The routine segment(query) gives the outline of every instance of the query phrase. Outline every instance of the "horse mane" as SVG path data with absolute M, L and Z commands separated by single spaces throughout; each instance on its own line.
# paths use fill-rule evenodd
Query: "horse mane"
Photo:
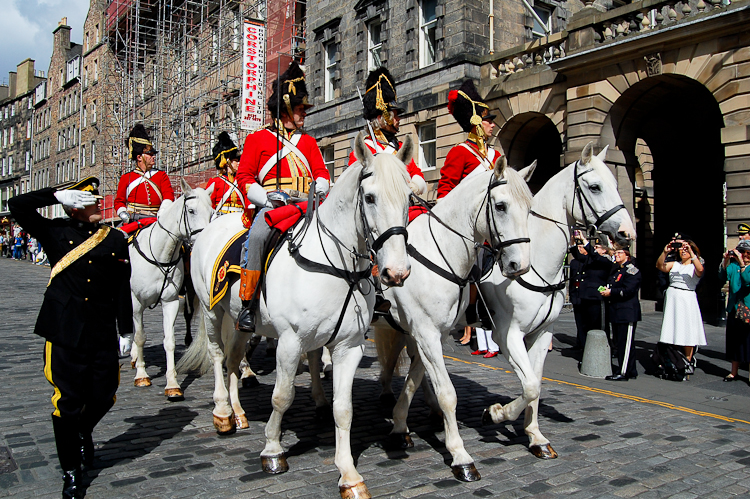
M 380 196 L 382 200 L 395 205 L 403 204 L 405 197 L 408 197 L 408 190 L 407 186 L 410 180 L 405 165 L 393 155 L 383 153 L 375 155 L 373 162 L 373 169 L 375 174 L 372 178 L 378 183 Z M 349 176 L 356 173 L 357 177 L 363 168 L 359 160 L 348 167 L 339 178 L 337 183 L 345 183 L 349 181 Z
M 507 180 L 508 189 L 514 200 L 518 202 L 526 209 L 530 209 L 533 199 L 533 195 L 525 181 L 518 172 L 509 167 L 506 167 L 501 178 Z M 464 190 L 477 190 L 476 184 L 481 184 L 482 193 L 485 193 L 489 180 L 489 175 L 494 175 L 494 171 L 488 171 L 464 179 L 443 198 L 438 204 L 453 196 L 465 196 Z

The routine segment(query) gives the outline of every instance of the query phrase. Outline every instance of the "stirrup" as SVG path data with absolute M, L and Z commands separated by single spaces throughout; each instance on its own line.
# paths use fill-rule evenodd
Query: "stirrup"
M 242 308 L 238 315 L 237 320 L 235 324 L 235 330 L 246 333 L 255 333 L 255 318 L 252 306 L 249 305 Z
M 391 305 L 390 301 L 386 299 L 382 296 L 376 293 L 376 300 L 373 311 L 375 316 L 383 316 L 388 315 Z

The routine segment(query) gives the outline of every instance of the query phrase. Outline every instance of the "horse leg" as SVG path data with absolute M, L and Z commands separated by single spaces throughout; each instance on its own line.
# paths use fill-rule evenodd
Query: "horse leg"
M 144 308 L 138 299 L 133 299 L 133 310 L 134 328 L 135 332 L 131 352 L 131 367 L 135 367 L 136 371 L 134 382 L 134 386 L 139 387 L 147 387 L 152 385 L 151 381 L 145 369 L 144 348 L 146 338 L 143 323 L 143 314 Z
M 208 345 L 209 354 L 213 363 L 214 377 L 215 387 L 213 395 L 214 406 L 213 415 L 213 422 L 218 434 L 222 435 L 232 433 L 236 430 L 232 407 L 229 401 L 229 394 L 225 384 L 223 368 L 225 359 L 223 349 L 223 339 L 221 335 L 222 320 L 223 316 L 217 315 L 218 306 L 214 310 L 208 311 L 204 306 L 203 311 L 204 325 L 209 340 Z
M 381 365 L 379 380 L 381 386 L 380 403 L 383 409 L 389 410 L 394 409 L 396 402 L 392 387 L 393 376 L 398 364 L 401 352 L 404 346 L 404 335 L 389 327 L 375 326 L 375 341 L 378 354 L 378 359 Z
M 541 433 L 538 423 L 538 414 L 539 396 L 528 404 L 525 410 L 524 427 L 525 433 L 529 436 L 530 442 L 529 448 L 536 457 L 543 459 L 552 459 L 558 456 L 556 452 L 551 446 L 549 440 Z M 529 356 L 535 373 L 538 379 L 542 380 L 544 363 L 548 350 L 548 346 L 552 338 L 552 333 L 547 331 L 542 331 L 536 335 L 528 349 Z
M 258 386 L 259 382 L 256 375 L 250 366 L 250 361 L 254 352 L 259 344 L 262 338 L 260 335 L 252 334 L 246 346 L 246 350 L 244 358 L 240 364 L 241 378 L 242 388 L 252 388 Z
M 452 472 L 458 480 L 469 482 L 479 480 L 481 477 L 475 466 L 472 458 L 465 449 L 464 445 L 459 433 L 456 416 L 457 396 L 445 366 L 441 342 L 441 334 L 437 331 L 419 334 L 414 336 L 422 341 L 417 341 L 420 355 L 434 387 L 443 416 L 446 448 L 451 454 L 453 458 L 451 465 Z
M 289 409 L 293 401 L 295 392 L 294 382 L 295 374 L 301 353 L 301 346 L 297 337 L 291 330 L 289 334 L 281 335 L 278 343 L 279 347 L 276 352 L 276 381 L 272 397 L 272 404 L 273 410 L 265 428 L 266 444 L 261 454 L 262 469 L 265 473 L 278 474 L 288 471 L 289 467 L 280 443 L 281 429 L 281 421 L 285 412 Z
M 438 418 L 441 423 L 443 419 L 442 409 L 440 407 L 439 402 L 432 388 L 432 386 L 428 378 L 422 375 L 421 380 L 419 384 L 423 391 L 425 402 L 430 409 L 430 418 Z M 410 359 L 414 359 L 419 356 L 419 353 L 416 342 L 412 336 L 405 336 L 406 351 Z
M 408 373 L 405 379 L 403 388 L 396 404 L 393 409 L 393 428 L 390 435 L 390 445 L 404 449 L 413 447 L 413 442 L 409 434 L 409 429 L 407 424 L 408 412 L 412 401 L 417 389 L 424 377 L 425 367 L 419 354 L 415 353 L 412 357 Z
M 330 350 L 324 346 L 322 349 L 322 353 L 321 358 L 323 365 L 323 371 L 325 379 L 331 379 L 333 372 L 332 362 Z
M 312 396 L 316 406 L 316 417 L 321 420 L 326 421 L 330 421 L 332 416 L 331 408 L 327 401 L 320 376 L 321 353 L 328 349 L 324 348 L 307 353 L 309 371 L 311 378 L 311 386 Z
M 191 330 L 191 321 L 197 306 L 199 306 L 199 302 L 192 281 L 190 273 L 186 271 L 184 278 L 183 286 L 185 290 L 185 296 L 184 300 L 183 314 L 186 324 L 185 346 L 190 346 L 193 340 Z
M 336 448 L 334 461 L 340 473 L 339 488 L 342 499 L 366 497 L 371 497 L 361 475 L 357 472 L 351 452 L 351 428 L 353 413 L 352 390 L 355 373 L 364 353 L 364 346 L 360 345 L 347 349 L 342 342 L 334 347 L 332 354 L 335 371 L 333 379 L 333 412 L 335 421 Z
M 232 408 L 237 429 L 247 429 L 249 425 L 245 412 L 241 405 L 239 397 L 238 385 L 240 370 L 240 362 L 244 360 L 245 348 L 249 335 L 235 330 L 233 322 L 225 317 L 223 321 L 223 336 L 225 339 L 225 349 L 227 373 L 227 383 L 230 401 Z
M 175 362 L 174 358 L 175 344 L 175 332 L 174 328 L 177 316 L 179 312 L 179 299 L 171 301 L 162 301 L 164 337 L 163 344 L 166 355 L 166 378 L 167 382 L 165 390 L 165 394 L 169 401 L 180 401 L 184 400 L 184 395 L 176 378 Z

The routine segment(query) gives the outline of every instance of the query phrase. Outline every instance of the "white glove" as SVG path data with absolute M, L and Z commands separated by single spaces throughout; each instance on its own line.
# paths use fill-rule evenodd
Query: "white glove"
M 123 335 L 119 337 L 119 354 L 120 358 L 124 358 L 130 355 L 132 344 L 132 334 L 130 335 Z
M 88 192 L 73 190 L 61 190 L 55 192 L 54 195 L 61 204 L 67 207 L 75 209 L 81 209 L 96 204 L 96 199 L 94 195 Z
M 124 224 L 125 224 L 129 223 L 130 219 L 129 214 L 125 211 L 123 211 L 119 213 L 119 216 Z
M 427 191 L 427 185 L 425 181 L 422 177 L 418 175 L 411 176 L 411 181 L 409 182 L 409 186 L 414 193 L 419 196 L 424 195 Z
M 247 198 L 249 202 L 253 204 L 257 207 L 267 207 L 272 208 L 273 206 L 268 199 L 267 191 L 258 183 L 247 184 Z
M 323 178 L 317 178 L 315 181 L 315 191 L 317 194 L 324 195 L 328 193 L 330 188 L 329 181 Z

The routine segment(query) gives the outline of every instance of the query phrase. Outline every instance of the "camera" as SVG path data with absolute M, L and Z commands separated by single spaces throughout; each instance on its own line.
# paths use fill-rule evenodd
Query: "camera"
M 578 245 L 583 245 L 583 240 L 581 238 L 577 237 L 575 239 L 575 243 Z
M 678 250 L 682 247 L 682 243 L 681 242 L 673 241 L 670 244 L 670 248 L 671 246 L 672 250 Z

